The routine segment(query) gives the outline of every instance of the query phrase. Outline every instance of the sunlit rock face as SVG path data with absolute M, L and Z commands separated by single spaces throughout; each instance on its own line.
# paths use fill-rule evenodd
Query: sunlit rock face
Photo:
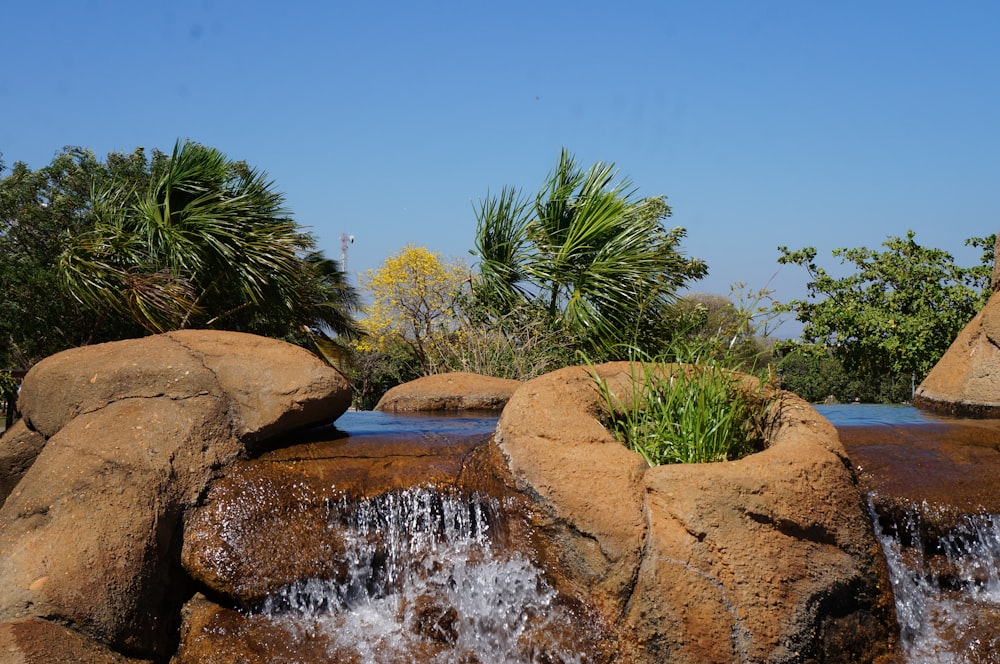
M 452 372 L 424 377 L 392 388 L 380 399 L 374 410 L 389 412 L 480 411 L 501 411 L 513 393 L 520 385 L 519 381 L 486 376 L 464 372 Z
M 16 466 L 21 476 L 0 511 L 0 621 L 15 621 L 34 616 L 54 622 L 113 650 L 158 659 L 169 656 L 179 619 L 179 607 L 194 590 L 179 564 L 182 513 L 197 503 L 211 479 L 231 461 L 262 448 L 282 433 L 335 419 L 350 406 L 350 389 L 343 377 L 303 349 L 270 339 L 229 332 L 186 331 L 69 350 L 41 361 L 26 375 L 18 402 L 24 421 L 10 432 L 22 441 L 26 430 L 45 439 L 43 444 L 32 438 L 33 457 Z
M 919 408 L 934 412 L 962 417 L 1000 418 L 1000 293 L 994 293 L 985 306 L 962 331 L 917 389 L 912 403 Z
M 571 367 L 528 382 L 513 395 L 500 419 L 495 438 L 518 489 L 534 499 L 537 524 L 553 546 L 568 578 L 590 591 L 607 620 L 633 639 L 628 662 L 895 662 L 898 634 L 885 564 L 871 530 L 856 479 L 833 427 L 807 404 L 791 394 L 776 393 L 780 415 L 766 449 L 734 462 L 650 467 L 615 440 L 599 420 L 602 406 L 588 369 Z M 624 362 L 595 368 L 611 384 L 629 384 L 632 369 Z

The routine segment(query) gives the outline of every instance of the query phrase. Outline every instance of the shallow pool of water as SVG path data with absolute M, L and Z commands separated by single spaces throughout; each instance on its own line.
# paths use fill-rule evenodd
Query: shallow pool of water
M 933 415 L 919 410 L 912 406 L 904 404 L 895 405 L 873 404 L 819 404 L 814 406 L 816 410 L 837 427 L 846 426 L 864 426 L 886 424 L 890 425 L 938 422 L 943 421 Z
M 492 433 L 497 424 L 499 413 L 492 412 L 464 411 L 459 414 L 445 411 L 438 411 L 431 413 L 388 413 L 377 411 L 348 411 L 338 418 L 332 425 L 337 431 L 353 436 L 406 434 L 413 434 L 418 436 L 426 434 L 452 434 L 460 436 Z

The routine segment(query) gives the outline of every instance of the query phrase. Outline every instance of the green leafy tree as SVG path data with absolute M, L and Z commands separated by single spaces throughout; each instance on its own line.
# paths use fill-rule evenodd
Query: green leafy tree
M 488 196 L 478 204 L 474 255 L 478 258 L 479 273 L 472 286 L 475 297 L 497 321 L 521 306 L 543 310 L 548 327 L 562 331 L 587 351 L 608 353 L 620 345 L 646 345 L 662 337 L 676 290 L 708 272 L 703 261 L 685 258 L 678 247 L 685 234 L 684 228 L 664 229 L 663 222 L 671 213 L 664 197 L 637 199 L 630 181 L 620 178 L 613 164 L 597 163 L 584 171 L 567 151 L 563 149 L 557 166 L 532 200 L 507 186 L 496 196 Z
M 299 229 L 284 206 L 284 198 L 262 172 L 228 158 L 218 150 L 190 142 L 176 144 L 170 156 L 145 185 L 117 178 L 94 192 L 90 212 L 91 224 L 67 240 L 59 257 L 59 271 L 67 290 L 84 306 L 106 315 L 118 315 L 134 321 L 148 332 L 197 327 L 244 331 L 275 337 L 296 338 L 319 331 L 350 335 L 356 332 L 350 315 L 358 300 L 336 265 L 316 251 L 313 238 Z
M 801 346 L 793 349 L 787 349 L 777 364 L 777 378 L 781 387 L 795 393 L 810 402 L 848 403 L 853 402 L 897 404 L 911 399 L 914 377 L 912 373 L 889 373 L 874 377 L 862 377 L 845 369 L 842 361 L 831 353 L 814 346 Z
M 36 170 L 18 161 L 8 170 L 0 160 L 0 317 L 0 369 L 26 369 L 39 359 L 70 347 L 134 336 L 143 331 L 131 321 L 116 317 L 100 316 L 82 306 L 62 288 L 57 268 L 58 258 L 68 237 L 84 230 L 90 223 L 93 191 L 115 181 L 138 187 L 148 183 L 151 171 L 162 165 L 166 157 L 157 151 L 148 160 L 142 147 L 131 153 L 112 153 L 102 162 L 91 151 L 70 147 L 57 154 L 50 164 Z
M 994 237 L 968 239 L 965 244 L 983 249 L 982 263 L 969 267 L 957 266 L 950 253 L 916 244 L 914 231 L 908 231 L 906 238 L 890 237 L 884 242 L 882 251 L 860 248 L 834 250 L 833 255 L 854 269 L 845 277 L 834 277 L 815 263 L 816 251 L 812 247 L 794 251 L 779 246 L 779 263 L 803 266 L 809 274 L 808 298 L 778 305 L 778 311 L 792 312 L 804 326 L 799 344 L 814 345 L 842 362 L 845 370 L 870 385 L 877 385 L 890 376 L 906 375 L 919 383 L 988 298 L 993 253 Z

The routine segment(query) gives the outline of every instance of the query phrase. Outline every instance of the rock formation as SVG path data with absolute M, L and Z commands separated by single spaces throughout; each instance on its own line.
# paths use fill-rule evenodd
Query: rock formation
M 500 418 L 495 438 L 519 489 L 535 499 L 538 525 L 556 548 L 566 575 L 593 596 L 609 623 L 616 624 L 639 646 L 626 656 L 633 662 L 894 662 L 898 633 L 885 564 L 865 513 L 855 477 L 833 427 L 804 401 L 788 393 L 775 394 L 779 418 L 766 450 L 733 462 L 647 467 L 641 458 L 618 443 L 600 422 L 601 401 L 587 368 L 568 368 L 528 382 L 514 394 Z M 596 367 L 601 376 L 615 385 L 631 385 L 630 364 L 617 363 Z
M 387 410 L 505 407 L 493 440 L 460 441 L 446 450 L 427 450 L 434 441 L 324 441 L 322 449 L 293 431 L 332 421 L 349 407 L 350 392 L 342 376 L 300 348 L 246 334 L 188 331 L 68 351 L 43 361 L 26 376 L 19 405 L 25 418 L 0 438 L 0 488 L 10 492 L 0 511 L 0 648 L 18 662 L 73 661 L 97 664 L 147 661 L 272 661 L 275 656 L 324 657 L 322 638 L 298 644 L 307 649 L 282 654 L 288 629 L 238 610 L 303 577 L 336 577 L 337 524 L 328 515 L 339 495 L 373 496 L 417 484 L 496 496 L 511 516 L 503 534 L 542 566 L 556 589 L 596 630 L 575 637 L 595 662 L 892 662 L 898 637 L 884 563 L 868 524 L 854 474 L 832 426 L 794 395 L 776 393 L 777 423 L 767 449 L 736 462 L 650 468 L 613 438 L 600 421 L 601 405 L 587 368 L 565 369 L 520 385 L 454 373 L 409 385 L 410 401 L 387 395 Z M 596 367 L 612 385 L 628 385 L 631 365 L 620 363 Z
M 18 403 L 24 420 L 4 435 L 2 449 L 11 451 L 0 486 L 19 480 L 0 509 L 0 610 L 4 638 L 28 662 L 33 641 L 20 635 L 50 634 L 50 652 L 76 648 L 84 636 L 93 652 L 107 649 L 107 658 L 80 661 L 117 661 L 118 654 L 161 661 L 173 651 L 181 604 L 194 592 L 180 565 L 182 515 L 197 503 L 212 478 L 231 461 L 267 447 L 286 432 L 335 419 L 350 406 L 350 389 L 343 377 L 306 351 L 282 342 L 237 333 L 184 331 L 140 339 L 73 349 L 40 361 L 26 376 Z
M 463 372 L 455 372 L 424 377 L 392 388 L 380 399 L 374 410 L 389 412 L 444 411 L 500 411 L 521 383 L 515 380 L 498 378 Z
M 1000 418 L 1000 293 L 994 293 L 983 308 L 963 330 L 917 389 L 912 403 L 919 408 L 943 414 L 962 417 Z

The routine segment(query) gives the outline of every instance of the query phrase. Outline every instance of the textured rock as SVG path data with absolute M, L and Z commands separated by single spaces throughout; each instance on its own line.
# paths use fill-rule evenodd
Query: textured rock
M 1000 293 L 994 293 L 984 307 L 962 331 L 917 389 L 912 403 L 919 408 L 935 412 L 962 417 L 1000 418 Z
M 536 500 L 538 522 L 579 587 L 590 589 L 609 623 L 616 624 L 639 643 L 631 662 L 860 662 L 893 661 L 898 634 L 885 565 L 865 514 L 855 478 L 833 427 L 794 394 L 776 394 L 780 414 L 766 450 L 734 462 L 646 467 L 641 458 L 622 447 L 600 423 L 601 400 L 586 369 L 570 367 L 528 382 L 514 394 L 501 417 L 495 438 L 520 489 Z M 618 363 L 596 367 L 614 386 L 630 383 L 630 365 Z
M 181 639 L 181 646 L 172 664 L 270 664 L 277 661 L 300 662 L 337 661 L 329 659 L 328 640 L 321 635 L 317 638 L 297 638 L 296 630 L 288 624 L 277 624 L 260 616 L 248 616 L 232 609 L 225 608 L 197 595 L 184 608 L 184 626 Z
M 149 660 L 132 659 L 118 654 L 67 628 L 39 618 L 30 617 L 0 624 L 0 660 L 6 664 L 149 664 Z
M 195 505 L 219 469 L 267 443 L 267 437 L 337 418 L 349 406 L 350 394 L 344 377 L 302 349 L 281 342 L 237 333 L 190 331 L 68 350 L 38 363 L 26 376 L 19 401 L 25 425 L 47 440 L 0 510 L 0 620 L 12 621 L 35 616 L 55 621 L 115 650 L 160 660 L 171 653 L 181 605 L 194 590 L 180 565 L 182 514 Z
M 45 437 L 40 434 L 29 429 L 23 420 L 17 420 L 10 429 L 4 431 L 0 438 L 0 505 L 5 500 L 34 462 L 46 442 Z
M 216 604 L 199 595 L 192 599 L 184 608 L 184 626 L 180 649 L 170 664 L 271 664 L 275 662 L 336 662 L 340 664 L 362 664 L 366 661 L 356 654 L 338 651 L 322 629 L 304 630 L 296 627 L 293 623 L 273 621 L 258 615 L 248 615 Z M 433 661 L 436 651 L 411 652 L 411 662 Z
M 0 624 L 0 660 L 7 664 L 149 664 L 149 660 L 125 657 L 67 628 L 39 618 L 30 617 Z
M 43 360 L 26 375 L 18 402 L 22 415 L 30 427 L 49 438 L 77 415 L 99 409 L 113 401 L 135 398 L 185 399 L 199 394 L 222 399 L 237 438 L 249 445 L 281 433 L 334 419 L 350 407 L 350 391 L 345 379 L 306 350 L 270 339 L 242 333 L 187 330 L 133 340 L 71 349 Z
M 407 439 L 380 438 L 362 442 L 299 445 L 276 451 L 253 460 L 233 463 L 224 477 L 214 482 L 202 505 L 190 513 L 185 526 L 182 561 L 189 574 L 217 594 L 243 606 L 250 606 L 286 585 L 305 578 L 343 579 L 347 569 L 342 553 L 341 529 L 345 527 L 338 506 L 346 497 L 355 500 L 416 486 L 456 487 L 466 459 L 483 438 L 433 445 Z
M 522 384 L 515 380 L 498 378 L 463 372 L 455 372 L 424 377 L 392 388 L 380 399 L 374 410 L 390 412 L 478 410 L 483 411 L 501 411 L 513 392 Z

